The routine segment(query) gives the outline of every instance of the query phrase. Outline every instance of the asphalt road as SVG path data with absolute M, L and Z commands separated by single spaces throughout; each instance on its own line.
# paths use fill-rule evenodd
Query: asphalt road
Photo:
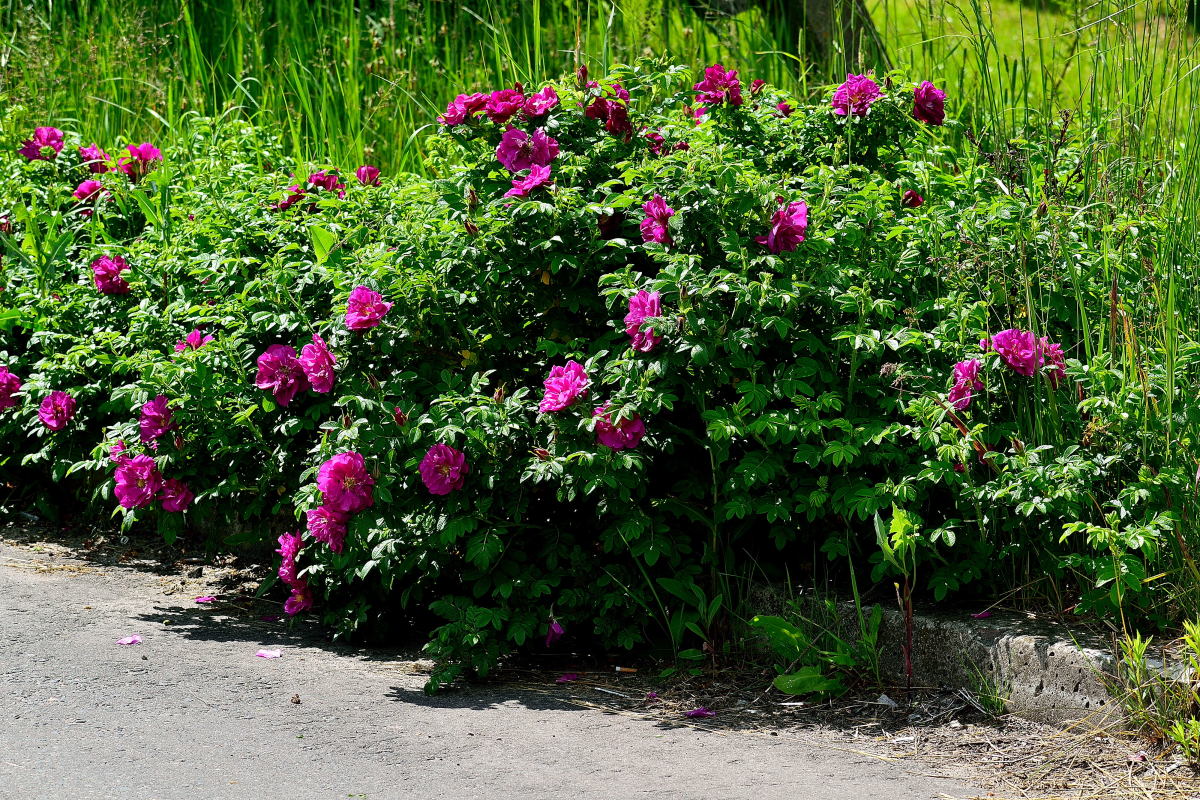
M 632 798 L 825 800 L 967 798 L 985 794 L 976 787 L 923 774 L 920 762 L 887 760 L 855 753 L 834 733 L 781 731 L 775 736 L 752 732 L 714 731 L 572 705 L 568 686 L 558 695 L 489 686 L 427 697 L 420 691 L 424 678 L 393 656 L 332 649 L 314 630 L 289 631 L 282 625 L 224 613 L 220 606 L 197 606 L 189 594 L 164 594 L 165 578 L 133 568 L 99 567 L 58 555 L 0 543 L 0 798 L 6 800 L 218 800 L 225 798 L 455 798 Z M 135 633 L 143 637 L 140 645 L 119 646 L 115 640 Z M 260 648 L 281 650 L 277 660 L 255 657 Z

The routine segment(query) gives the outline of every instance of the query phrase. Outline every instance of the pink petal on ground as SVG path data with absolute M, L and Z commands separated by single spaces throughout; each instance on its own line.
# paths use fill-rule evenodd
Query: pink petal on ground
M 281 650 L 275 649 L 277 650 L 260 649 L 255 655 L 259 658 L 270 659 L 280 658 L 282 654 Z
M 208 604 L 213 602 L 217 599 L 212 596 L 202 596 L 194 599 L 194 602 L 200 604 Z
M 567 673 L 560 676 L 556 681 L 556 683 L 567 683 L 575 681 L 579 679 L 579 674 L 573 673 Z
M 133 635 L 117 640 L 116 643 L 124 646 L 141 644 L 142 640 L 141 636 L 137 634 L 133 634 Z
M 969 615 L 974 619 L 984 619 L 988 618 L 992 616 L 992 612 L 988 611 L 985 611 Z
M 686 718 L 707 718 L 716 716 L 716 712 L 711 710 L 706 707 L 701 707 L 683 713 Z

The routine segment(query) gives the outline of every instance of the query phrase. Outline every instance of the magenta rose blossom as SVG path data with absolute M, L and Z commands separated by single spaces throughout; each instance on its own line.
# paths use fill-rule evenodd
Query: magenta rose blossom
M 336 359 L 330 352 L 325 342 L 320 336 L 313 334 L 313 342 L 303 347 L 299 361 L 305 375 L 311 385 L 313 391 L 319 393 L 327 393 L 331 391 L 334 384 Z
M 94 174 L 102 174 L 109 171 L 109 166 L 110 156 L 94 143 L 89 146 L 82 146 L 78 148 L 78 154 L 90 172 Z
M 645 426 L 639 415 L 635 414 L 613 423 L 608 404 L 594 409 L 595 427 L 598 443 L 613 450 L 632 449 L 638 445 L 644 436 L 645 432 Z
M 557 642 L 564 635 L 565 631 L 558 621 L 554 617 L 550 617 L 548 623 L 545 645 L 548 648 Z
M 185 483 L 176 479 L 166 479 L 158 495 L 163 510 L 172 513 L 180 513 L 185 511 L 195 499 L 195 495 Z
M 38 416 L 48 430 L 55 431 L 62 430 L 74 416 L 77 404 L 75 399 L 66 392 L 56 390 L 51 392 L 41 403 L 38 410 Z
M 308 175 L 307 183 L 318 191 L 322 190 L 335 193 L 339 199 L 345 198 L 345 185 L 340 179 L 336 172 L 323 170 Z
M 22 382 L 16 375 L 12 373 L 5 366 L 0 366 L 0 410 L 16 407 L 19 403 L 13 396 L 22 387 Z
M 460 94 L 452 101 L 448 105 L 445 113 L 437 118 L 439 123 L 448 127 L 452 127 L 471 120 L 476 113 L 484 110 L 488 99 L 486 95 L 476 93 L 470 95 Z
M 64 146 L 62 130 L 52 127 L 47 126 L 36 128 L 32 138 L 24 141 L 17 152 L 31 161 L 40 160 L 52 161 L 56 159 Z
M 917 120 L 932 125 L 939 126 L 943 124 L 945 116 L 944 106 L 946 94 L 929 81 L 924 81 L 914 89 L 914 102 L 913 117 Z
M 173 413 L 168 405 L 169 401 L 165 395 L 158 395 L 153 400 L 149 401 L 142 406 L 139 424 L 141 443 L 150 443 L 177 426 L 173 419 Z
M 673 240 L 669 232 L 668 225 L 670 218 L 675 214 L 675 210 L 667 205 L 665 199 L 656 193 L 650 200 L 643 205 L 642 209 L 646 216 L 640 224 L 642 234 L 644 242 L 655 242 L 670 246 Z
M 101 256 L 91 263 L 94 284 L 99 291 L 104 294 L 126 294 L 130 292 L 130 287 L 121 274 L 129 268 L 122 256 Z
M 318 487 L 322 493 L 323 503 L 329 510 L 345 513 L 355 513 L 373 505 L 373 488 L 374 480 L 366 470 L 364 457 L 356 452 L 350 451 L 336 455 L 322 464 L 318 472 Z
M 585 117 L 604 121 L 606 130 L 611 134 L 629 140 L 633 132 L 632 125 L 629 120 L 627 104 L 630 98 L 629 93 L 618 82 L 602 89 L 602 96 L 596 98 L 585 110 Z M 595 82 L 588 82 L 587 89 L 597 89 L 601 85 Z
M 1039 341 L 1044 356 L 1044 360 L 1048 360 L 1051 366 L 1047 372 L 1047 376 L 1053 388 L 1057 388 L 1065 375 L 1065 359 L 1060 344 L 1049 342 L 1048 338 L 1042 337 Z
M 509 128 L 502 136 L 496 151 L 497 160 L 511 173 L 521 172 L 534 166 L 546 166 L 558 155 L 559 149 L 557 141 L 539 129 L 530 134 L 515 128 Z
M 767 234 L 755 238 L 755 242 L 766 246 L 770 252 L 775 254 L 794 251 L 805 238 L 808 208 L 803 201 L 793 201 L 785 204 L 773 215 L 770 228 Z
M 272 391 L 275 399 L 281 406 L 287 406 L 299 391 L 308 390 L 309 384 L 295 350 L 290 346 L 274 344 L 258 357 L 257 362 L 258 369 L 255 381 L 256 388 Z
M 338 553 L 342 552 L 347 531 L 348 514 L 324 506 L 306 512 L 307 520 L 307 531 L 313 538 L 328 545 L 332 551 Z
M 422 480 L 432 495 L 447 495 L 452 491 L 461 489 L 470 470 L 463 452 L 440 443 L 430 448 L 420 463 L 419 470 Z
M 1007 365 L 1019 374 L 1030 378 L 1036 373 L 1042 362 L 1038 340 L 1032 332 L 1015 329 L 1006 329 L 987 339 L 981 340 L 981 346 L 985 352 L 990 350 L 996 352 Z
M 831 104 L 835 114 L 842 116 L 866 116 L 872 104 L 883 96 L 879 85 L 866 75 L 847 74 L 845 82 L 834 92 Z
M 128 157 L 121 157 L 117 162 L 117 170 L 125 174 L 135 183 L 156 168 L 158 162 L 162 161 L 162 155 L 160 150 L 149 143 L 144 143 L 140 145 L 128 145 L 126 148 L 129 153 Z
M 284 604 L 284 610 L 290 617 L 313 608 L 313 595 L 311 589 L 306 581 L 302 579 L 298 579 L 290 585 L 291 594 Z
M 524 178 L 513 178 L 512 183 L 513 188 L 505 193 L 503 197 L 526 197 L 539 188 L 553 186 L 550 166 L 540 166 L 534 165 Z
M 364 330 L 377 326 L 385 314 L 389 311 L 393 304 L 382 300 L 382 294 L 361 285 L 352 290 L 348 298 L 346 317 L 346 325 L 351 330 Z
M 974 392 L 983 390 L 984 386 L 978 376 L 982 362 L 978 359 L 971 359 L 956 363 L 953 369 L 953 375 L 954 383 L 949 393 L 948 398 L 956 410 L 963 410 L 970 406 Z
M 737 77 L 737 70 L 725 71 L 720 63 L 706 68 L 704 79 L 693 86 L 696 93 L 696 102 L 707 105 L 718 105 L 723 103 L 734 106 L 740 106 L 743 102 L 740 91 L 740 82 Z
M 496 124 L 503 124 L 524 107 L 525 98 L 520 91 L 506 89 L 493 92 L 487 99 L 484 107 L 489 118 Z
M 174 347 L 176 352 L 182 352 L 189 349 L 194 350 L 198 350 L 210 342 L 214 341 L 214 337 L 210 335 L 204 335 L 200 329 L 193 329 L 183 340 L 177 341 Z
M 81 203 L 99 200 L 108 195 L 104 188 L 103 184 L 98 180 L 90 179 L 80 183 L 77 188 L 73 191 L 72 195 L 77 201 Z
M 375 186 L 379 185 L 380 168 L 371 165 L 362 165 L 355 171 L 355 176 L 359 183 L 365 186 Z
M 296 559 L 302 546 L 302 540 L 299 533 L 285 533 L 278 537 L 278 542 L 280 546 L 275 552 L 281 555 L 281 562 L 278 572 L 279 578 L 288 585 L 294 585 L 298 580 Z
M 785 101 L 782 101 L 776 105 L 776 108 L 782 117 L 789 117 L 795 110 L 792 106 Z
M 586 395 L 590 382 L 583 366 L 576 361 L 571 360 L 564 366 L 554 366 L 544 382 L 545 394 L 539 405 L 539 413 L 547 413 L 562 410 L 570 406 L 578 399 Z
M 286 188 L 288 195 L 282 200 L 271 207 L 278 211 L 285 211 L 303 200 L 307 195 L 306 190 L 298 184 L 294 184 Z
M 661 341 L 662 337 L 656 334 L 648 327 L 643 327 L 645 320 L 650 317 L 660 317 L 662 313 L 660 297 L 660 293 L 641 290 L 629 299 L 629 311 L 624 319 L 626 333 L 631 337 L 631 347 L 638 352 L 648 353 Z
M 906 190 L 903 194 L 901 200 L 902 205 L 909 208 L 917 208 L 924 204 L 925 201 L 922 195 L 912 190 Z
M 755 78 L 757 79 L 752 80 L 750 91 L 752 96 L 757 96 L 762 92 L 766 85 L 766 82 L 762 79 Z
M 559 104 L 559 98 L 553 86 L 547 86 L 526 99 L 523 108 L 523 115 L 527 118 L 531 119 L 543 116 Z
M 152 502 L 163 486 L 163 479 L 154 460 L 148 455 L 139 455 L 132 458 L 123 457 L 116 468 L 114 493 L 120 505 L 128 509 L 144 507 Z

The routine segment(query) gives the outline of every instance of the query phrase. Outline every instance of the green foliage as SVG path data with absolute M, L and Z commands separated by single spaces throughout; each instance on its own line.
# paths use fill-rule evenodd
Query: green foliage
M 539 641 L 551 616 L 576 637 L 623 649 L 663 640 L 689 663 L 728 634 L 732 595 L 725 579 L 757 563 L 772 581 L 820 547 L 845 581 L 849 556 L 872 555 L 876 581 L 897 570 L 935 600 L 966 592 L 994 594 L 1037 573 L 1086 608 L 1111 613 L 1109 583 L 1121 585 L 1116 601 L 1165 618 L 1175 597 L 1138 587 L 1188 577 L 1195 413 L 1198 349 L 1185 333 L 1160 327 L 1173 296 L 1153 268 L 1154 238 L 1103 232 L 1168 229 L 1154 204 L 1081 204 L 1075 170 L 1096 152 L 1062 134 L 1012 145 L 1031 167 L 1029 183 L 1014 186 L 986 154 L 912 118 L 912 83 L 894 74 L 867 118 L 834 116 L 825 98 L 810 106 L 769 86 L 739 107 L 713 106 L 699 122 L 686 108 L 694 78 L 678 68 L 647 63 L 614 69 L 600 87 L 558 82 L 562 102 L 541 124 L 559 143 L 552 189 L 515 199 L 495 153 L 502 129 L 486 121 L 429 134 L 429 179 L 403 178 L 312 195 L 287 210 L 276 206 L 305 173 L 266 132 L 234 122 L 191 119 L 168 144 L 163 165 L 137 185 L 114 173 L 100 176 L 113 197 L 85 218 L 68 195 L 83 175 L 71 140 L 56 162 L 5 160 L 0 201 L 12 214 L 0 308 L 0 361 L 25 380 L 19 408 L 0 413 L 0 435 L 21 458 L 0 468 L 25 487 L 67 478 L 100 508 L 114 508 L 109 448 L 121 439 L 198 492 L 187 520 L 217 531 L 233 523 L 267 543 L 321 503 L 315 472 L 336 453 L 360 452 L 374 481 L 374 506 L 353 516 L 342 553 L 308 539 L 300 569 L 317 590 L 324 619 L 345 636 L 398 614 L 438 616 L 429 649 L 441 662 L 432 684 L 487 670 L 504 654 Z M 319 333 L 338 359 L 333 393 L 303 393 L 285 407 L 254 385 L 255 359 L 273 343 L 299 348 Z M 1066 377 L 1021 376 L 978 348 L 979 339 L 1006 327 L 1034 328 L 1068 350 Z M 582 109 L 616 81 L 630 92 L 632 122 L 690 147 L 656 154 L 644 136 L 614 136 Z M 461 492 L 431 496 L 417 471 L 424 453 L 439 442 L 463 451 L 471 468 Z M 566 410 L 538 414 L 542 380 L 572 358 L 588 371 L 590 394 Z M 783 199 L 808 203 L 807 238 L 792 252 L 772 253 L 760 243 Z M 663 313 L 645 322 L 663 341 L 649 353 L 632 350 L 622 318 L 637 291 L 659 292 Z M 138 442 L 137 409 L 159 393 L 169 397 L 180 429 L 152 451 Z M 379 290 L 393 306 L 380 326 L 360 333 L 344 326 L 346 298 L 359 284 Z M 648 432 L 637 448 L 614 451 L 598 443 L 593 409 L 607 403 L 614 419 L 640 417 Z M 967 410 L 946 404 L 947 374 L 958 359 L 983 357 L 985 385 Z M 129 295 L 98 295 L 87 267 L 101 253 L 121 254 L 131 266 Z M 35 406 L 52 389 L 71 391 L 80 408 L 69 428 L 52 434 L 39 423 Z M 668 245 L 642 241 L 642 205 L 657 193 L 674 209 Z M 178 519 L 149 508 L 127 516 L 176 536 Z M 175 353 L 174 343 L 197 327 L 217 337 L 203 348 Z M 0 133 L 8 154 L 27 132 L 15 111 Z M 877 541 L 872 524 L 891 506 L 891 525 Z M 899 202 L 909 188 L 928 198 L 919 209 Z M 817 685 L 807 672 L 784 683 L 794 690 Z M 1103 180 L 1132 181 L 1115 165 Z

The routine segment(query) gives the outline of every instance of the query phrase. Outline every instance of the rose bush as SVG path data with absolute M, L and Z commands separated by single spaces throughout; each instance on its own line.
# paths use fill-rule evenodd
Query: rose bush
M 310 171 L 290 163 L 270 136 L 243 126 L 199 120 L 172 146 L 132 145 L 116 164 L 96 145 L 35 130 L 14 111 L 2 131 L 13 142 L 0 190 L 0 213 L 9 217 L 0 305 L 0 433 L 16 455 L 1 466 L 8 482 L 37 489 L 45 479 L 71 480 L 80 495 L 164 531 L 239 529 L 226 543 L 278 542 L 289 614 L 315 608 L 342 635 L 403 614 L 430 628 L 436 686 L 464 670 L 485 672 L 507 651 L 564 637 L 609 648 L 662 640 L 683 651 L 728 639 L 742 574 L 773 581 L 825 570 L 844 580 L 852 557 L 875 558 L 877 579 L 890 568 L 876 548 L 872 518 L 896 506 L 926 521 L 918 555 L 928 594 L 992 596 L 1035 574 L 1042 587 L 1101 611 L 1115 579 L 1126 594 L 1171 552 L 1188 559 L 1186 446 L 1192 411 L 1165 418 L 1154 409 L 1195 377 L 1195 346 L 1175 349 L 1170 375 L 1153 363 L 1125 372 L 1117 360 L 1139 328 L 1131 314 L 1125 338 L 1079 324 L 1110 309 L 1111 281 L 1088 237 L 1099 226 L 1159 225 L 1148 207 L 1072 209 L 1070 191 L 1083 146 L 1026 144 L 1026 183 L 1018 185 L 986 154 L 950 143 L 942 91 L 897 77 L 852 76 L 810 105 L 716 65 L 694 79 L 673 68 L 622 68 L 597 81 L 582 73 L 552 86 L 456 96 L 427 143 L 431 180 L 381 175 L 371 167 Z M 1156 302 L 1154 273 L 1123 276 L 1125 303 Z M 1121 257 L 1154 260 L 1134 236 Z M 83 210 L 73 188 L 94 179 Z

